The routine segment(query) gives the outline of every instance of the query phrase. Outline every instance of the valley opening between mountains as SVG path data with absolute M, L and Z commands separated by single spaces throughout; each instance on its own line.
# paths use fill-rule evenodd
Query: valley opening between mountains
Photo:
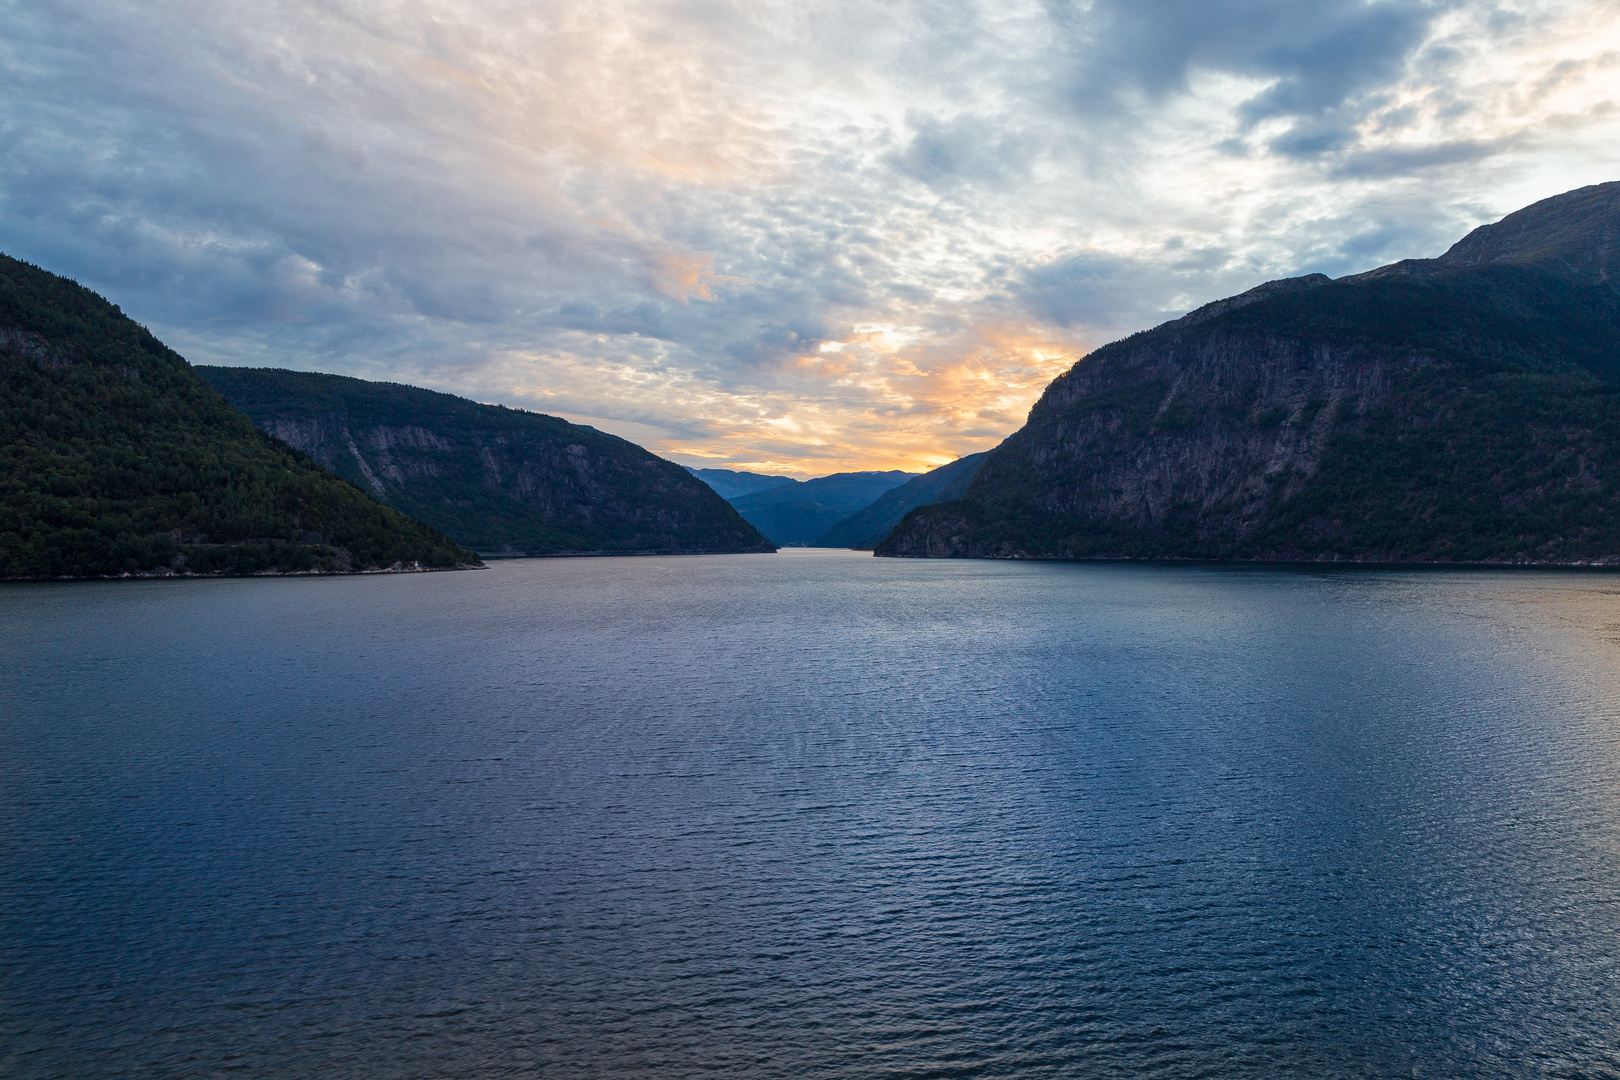
M 7 579 L 471 569 L 490 556 L 768 553 L 784 546 L 856 547 L 881 556 L 1562 565 L 1620 565 L 1620 254 L 1620 181 L 1548 198 L 1471 233 L 1438 258 L 1405 261 L 1336 280 L 1317 274 L 1271 281 L 1090 353 L 1045 389 L 1024 426 L 997 447 L 922 473 L 863 470 L 808 479 L 676 464 L 614 435 L 562 419 L 399 384 L 299 371 L 191 365 L 99 295 L 34 265 L 0 257 L 0 444 L 0 575 Z

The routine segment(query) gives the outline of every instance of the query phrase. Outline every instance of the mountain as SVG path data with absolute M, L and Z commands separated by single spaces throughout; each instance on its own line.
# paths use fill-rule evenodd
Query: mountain
M 260 427 L 395 508 L 446 533 L 465 545 L 492 554 L 769 552 L 773 546 L 707 486 L 684 469 L 618 437 L 554 417 L 491 405 L 414 387 L 320 374 L 267 369 L 202 367 L 197 370 Z
M 0 518 L 0 579 L 289 571 L 336 571 L 477 564 L 477 557 L 439 533 L 382 505 L 291 448 L 261 433 L 182 358 L 96 293 L 34 266 L 0 254 Z
M 914 510 L 877 549 L 883 555 L 1620 564 L 1620 224 L 1620 183 L 1606 183 L 1551 198 L 1474 231 L 1437 259 L 1407 261 L 1335 281 L 1320 275 L 1275 281 L 1095 351 L 1048 387 L 1022 428 L 991 453 L 960 500 Z
M 799 483 L 791 477 L 758 474 L 742 471 L 715 469 L 700 469 L 686 466 L 688 471 L 707 484 L 723 498 L 729 500 L 736 497 L 774 488 Z
M 980 452 L 957 460 L 914 478 L 886 492 L 866 507 L 840 521 L 815 541 L 811 547 L 845 547 L 871 551 L 913 508 L 961 498 L 988 453 Z
M 839 473 L 791 485 L 784 485 L 729 500 L 742 516 L 778 545 L 808 546 L 847 515 L 868 505 L 882 494 L 914 478 L 917 474 L 896 471 Z

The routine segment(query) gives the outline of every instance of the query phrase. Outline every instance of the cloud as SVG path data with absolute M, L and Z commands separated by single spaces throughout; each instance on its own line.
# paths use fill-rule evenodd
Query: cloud
M 1390 176 L 1406 176 L 1432 167 L 1479 161 L 1502 153 L 1514 139 L 1481 140 L 1461 139 L 1456 141 L 1414 146 L 1386 146 L 1347 154 L 1334 168 L 1331 175 L 1337 178 L 1372 178 Z
M 1095 94 L 1111 85 L 1133 87 L 1156 97 L 1188 92 L 1194 71 L 1222 72 L 1260 81 L 1267 87 L 1246 103 L 1240 113 L 1248 124 L 1269 116 L 1316 116 L 1336 109 L 1359 92 L 1388 84 L 1399 72 L 1409 54 L 1426 40 L 1430 25 L 1446 10 L 1445 5 L 1399 0 L 1323 0 L 1305 5 L 1288 0 L 1228 0 L 1222 4 L 1194 0 L 1107 0 L 1097 3 L 1067 5 L 1062 21 L 1076 38 L 1083 63 L 1076 85 Z
M 1034 140 L 1022 132 L 1008 130 L 1005 117 L 991 118 L 969 114 L 957 115 L 946 121 L 934 116 L 913 113 L 906 118 L 911 137 L 903 148 L 886 156 L 885 161 L 907 176 L 936 188 L 975 182 L 1001 185 L 1026 177 L 1029 163 L 1034 151 Z
M 1165 244 L 1167 251 L 1134 258 L 1101 251 L 1079 251 L 1027 269 L 1015 287 L 1020 298 L 1040 321 L 1061 327 L 1092 326 L 1120 321 L 1123 312 L 1128 321 L 1149 324 L 1166 319 L 1176 308 L 1174 298 L 1181 283 L 1173 267 L 1212 262 L 1219 264 L 1228 261 L 1224 253 L 1189 253 L 1179 241 Z
M 1474 225 L 1566 188 L 1615 177 L 1620 141 L 1613 75 L 1620 58 L 1620 13 L 1609 1 L 1183 0 L 822 4 L 600 0 L 321 0 L 9 0 L 0 52 L 0 247 L 100 289 L 194 360 L 278 365 L 396 379 L 584 418 L 683 459 L 805 473 L 855 467 L 919 467 L 987 447 L 1016 427 L 1046 381 L 1095 345 L 1270 278 L 1315 270 L 1337 274 L 1443 249 Z

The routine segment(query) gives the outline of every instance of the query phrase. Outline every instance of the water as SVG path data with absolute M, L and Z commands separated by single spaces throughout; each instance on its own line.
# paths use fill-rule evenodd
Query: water
M 33 1077 L 1620 1077 L 1620 576 L 1600 574 L 1334 572 L 877 560 L 849 553 L 786 552 L 776 556 L 506 562 L 479 573 L 353 578 L 10 586 L 0 589 L 0 1076 Z

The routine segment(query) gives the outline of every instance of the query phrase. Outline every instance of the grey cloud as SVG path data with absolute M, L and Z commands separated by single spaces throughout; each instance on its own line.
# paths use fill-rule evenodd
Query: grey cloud
M 1444 9 L 1437 5 L 1408 2 L 1370 4 L 1357 0 L 1330 0 L 1302 5 L 1293 0 L 1110 0 L 1087 7 L 1086 25 L 1106 57 L 1100 70 L 1156 94 L 1185 90 L 1190 72 L 1200 68 L 1278 80 L 1278 84 L 1249 106 L 1251 114 L 1309 113 L 1336 106 L 1357 89 L 1384 81 L 1423 38 L 1428 25 Z
M 1193 73 L 1207 71 L 1272 81 L 1272 85 L 1245 104 L 1240 116 L 1249 127 L 1272 117 L 1293 117 L 1303 122 L 1297 133 L 1274 142 L 1274 151 L 1291 156 L 1311 156 L 1340 149 L 1359 114 L 1353 100 L 1398 75 L 1448 4 L 1398 0 L 1374 4 L 1353 0 L 1300 3 L 1295 0 L 1101 0 L 1090 4 L 1052 3 L 1054 13 L 1070 34 L 1069 52 L 1075 69 L 1070 92 L 1076 106 L 1090 111 L 1106 100 L 1118 104 L 1127 90 L 1159 98 L 1188 91 Z
M 724 348 L 725 354 L 735 360 L 753 367 L 771 368 L 780 366 L 795 358 L 814 354 L 823 342 L 829 340 L 830 330 L 822 326 L 800 326 L 796 327 L 777 325 L 760 327 L 749 339 L 730 342 Z
M 1425 39 L 1431 22 L 1444 8 L 1437 5 L 1387 3 L 1299 4 L 1273 5 L 1267 16 L 1284 15 L 1280 30 L 1251 61 L 1253 71 L 1277 78 L 1277 84 L 1244 107 L 1250 121 L 1276 115 L 1310 116 L 1336 109 L 1357 93 L 1385 84 L 1400 71 L 1409 56 Z M 1299 19 L 1300 11 L 1313 11 L 1313 18 Z
M 1154 261 L 1094 253 L 1077 253 L 1027 270 L 1011 288 L 1018 301 L 1043 319 L 1062 327 L 1091 327 L 1113 332 L 1123 327 L 1151 325 L 1173 315 L 1172 299 L 1178 290 L 1177 274 L 1169 268 L 1170 258 Z M 1223 263 L 1227 260 L 1219 254 L 1205 253 L 1209 261 Z M 1175 249 L 1172 256 L 1183 261 L 1187 253 Z
M 50 18 L 40 7 L 18 22 L 39 34 L 8 68 L 6 97 L 19 107 L 12 115 L 31 135 L 12 139 L 6 148 L 8 224 L 20 218 L 89 220 L 96 236 L 73 230 L 92 250 L 123 249 L 132 263 L 173 266 L 180 275 L 194 270 L 202 283 L 244 276 L 276 285 L 264 268 L 294 255 L 321 266 L 326 281 L 379 271 L 376 291 L 433 317 L 487 319 L 499 314 L 488 282 L 471 283 L 456 264 L 509 261 L 515 247 L 508 194 L 499 185 L 472 207 L 443 146 L 428 149 L 380 128 L 413 106 L 374 89 L 365 117 L 344 115 L 314 82 L 307 100 L 286 100 L 298 84 L 266 87 L 260 71 L 220 72 L 219 40 L 208 41 L 208 26 L 196 28 L 208 48 L 176 51 L 161 20 L 107 5 L 99 29 Z M 570 279 L 613 277 L 613 242 L 557 223 L 535 232 L 531 207 L 525 207 L 528 249 L 545 255 L 520 267 L 525 277 L 557 280 L 557 264 L 567 264 Z M 430 275 L 419 271 L 435 263 L 446 272 Z
M 1053 324 L 1081 328 L 1105 335 L 1094 343 L 1172 318 L 1207 302 L 1240 292 L 1271 278 L 1318 273 L 1338 277 L 1402 259 L 1439 254 L 1466 230 L 1467 213 L 1447 214 L 1424 193 L 1416 192 L 1400 197 L 1375 199 L 1333 215 L 1275 224 L 1291 254 L 1284 262 L 1263 261 L 1220 247 L 1185 248 L 1181 237 L 1173 237 L 1158 253 L 1134 258 L 1090 252 L 1073 253 L 1017 272 L 1008 290 L 1013 301 Z
M 889 161 L 902 172 L 931 186 L 946 187 L 965 182 L 1003 182 L 1026 174 L 1033 148 L 1027 135 L 1006 129 L 1005 121 L 998 123 L 981 116 L 966 114 L 944 121 L 932 116 L 913 114 L 906 119 L 913 135 L 903 150 L 888 157 Z
M 1336 153 L 1353 144 L 1357 137 L 1355 130 L 1342 122 L 1324 122 L 1320 120 L 1307 120 L 1295 124 L 1291 129 L 1271 140 L 1267 145 L 1272 152 L 1293 158 L 1313 159 Z
M 1408 174 L 1433 167 L 1474 162 L 1500 153 L 1521 141 L 1517 139 L 1461 140 L 1410 148 L 1399 147 L 1360 151 L 1349 154 L 1333 168 L 1331 175 L 1341 178 L 1374 178 Z
M 1398 259 L 1385 258 L 1393 252 L 1403 253 L 1421 246 L 1421 237 L 1426 230 L 1415 229 L 1411 223 L 1386 220 L 1374 220 L 1338 243 L 1332 256 L 1314 258 L 1307 272 L 1326 272 L 1325 266 L 1337 272 L 1329 276 L 1338 276 Z

